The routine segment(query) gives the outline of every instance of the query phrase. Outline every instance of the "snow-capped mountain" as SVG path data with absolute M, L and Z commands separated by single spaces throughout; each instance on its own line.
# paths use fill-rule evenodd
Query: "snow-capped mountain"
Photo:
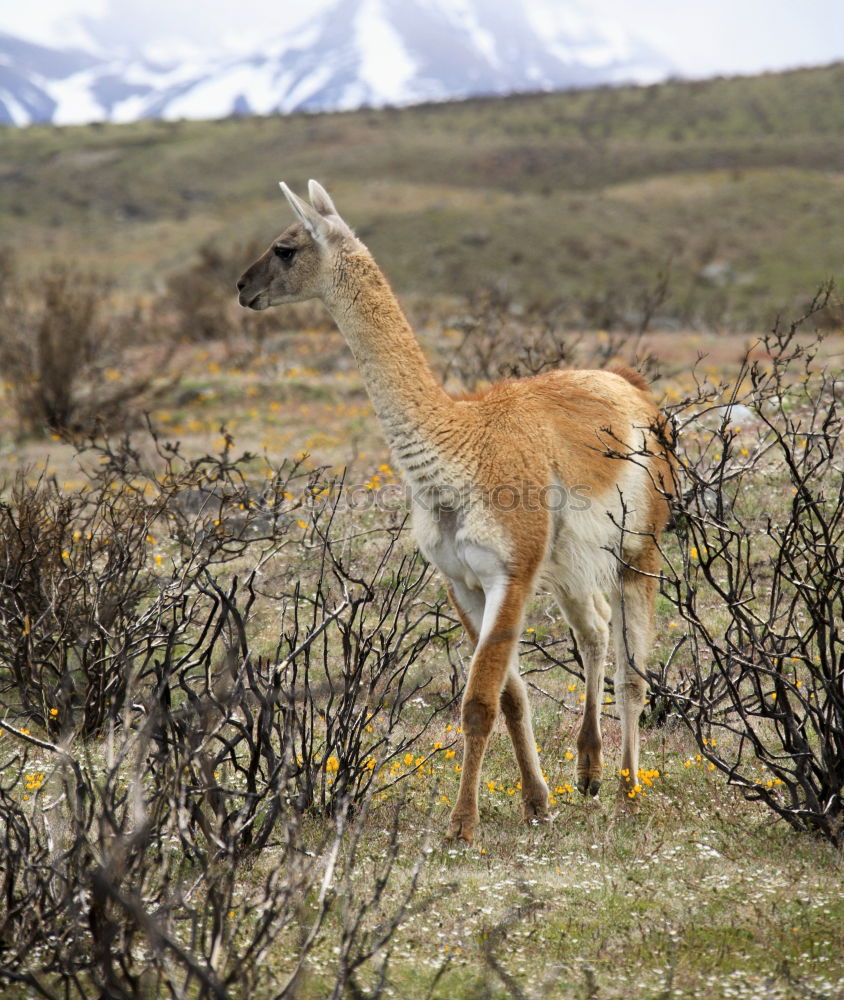
M 142 118 L 211 118 L 237 114 L 348 109 L 363 106 L 395 105 L 476 95 L 560 89 L 623 81 L 649 82 L 665 77 L 672 69 L 665 59 L 612 24 L 597 21 L 573 0 L 337 0 L 290 35 L 268 39 L 259 52 L 161 64 L 143 55 L 112 56 L 95 47 L 60 49 L 33 44 L 0 32 L 0 123 L 127 121 Z

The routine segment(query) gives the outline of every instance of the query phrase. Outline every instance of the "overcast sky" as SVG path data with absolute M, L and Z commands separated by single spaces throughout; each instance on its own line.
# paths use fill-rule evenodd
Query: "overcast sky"
M 703 3 L 686 0 L 581 0 L 580 7 L 610 18 L 665 54 L 682 74 L 696 76 L 723 73 L 745 73 L 823 63 L 844 58 L 844 0 L 707 0 Z M 65 44 L 81 38 L 76 29 L 80 15 L 87 15 L 100 42 L 114 47 L 155 49 L 161 56 L 178 55 L 182 49 L 201 47 L 204 51 L 259 51 L 262 39 L 280 35 L 331 2 L 327 0 L 205 0 L 201 4 L 193 0 L 33 0 L 30 4 L 6 0 L 0 6 L 0 28 L 35 41 Z M 491 4 L 513 0 L 486 0 Z

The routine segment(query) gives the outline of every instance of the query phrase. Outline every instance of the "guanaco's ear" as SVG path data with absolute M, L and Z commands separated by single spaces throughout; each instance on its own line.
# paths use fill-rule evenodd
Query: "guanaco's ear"
M 326 221 L 313 207 L 293 193 L 291 189 L 282 181 L 280 187 L 294 212 L 311 236 L 318 241 L 326 243 L 330 226 Z
M 339 216 L 329 196 L 317 182 L 311 181 L 309 185 L 309 191 L 314 205 L 309 204 L 294 194 L 284 182 L 280 182 L 280 186 L 294 212 L 314 240 L 325 246 L 347 238 L 354 238 L 353 232 Z
M 340 218 L 339 214 L 331 198 L 323 187 L 316 180 L 310 179 L 308 187 L 310 200 L 312 205 L 320 215 L 325 216 L 333 215 Z

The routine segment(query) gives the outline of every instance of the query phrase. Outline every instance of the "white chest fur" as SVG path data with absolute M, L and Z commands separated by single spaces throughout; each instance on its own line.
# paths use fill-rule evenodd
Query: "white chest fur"
M 508 554 L 500 551 L 501 539 L 493 524 L 487 524 L 489 517 L 488 513 L 470 506 L 445 506 L 438 503 L 433 493 L 414 493 L 412 511 L 414 535 L 421 551 L 426 558 L 451 580 L 462 584 L 470 590 L 485 590 L 500 576 Z

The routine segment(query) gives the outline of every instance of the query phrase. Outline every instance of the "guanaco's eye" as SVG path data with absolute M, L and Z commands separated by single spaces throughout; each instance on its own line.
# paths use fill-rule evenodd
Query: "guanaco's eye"
M 276 246 L 274 249 L 274 253 L 283 261 L 287 262 L 291 261 L 296 252 L 296 249 L 282 246 Z

